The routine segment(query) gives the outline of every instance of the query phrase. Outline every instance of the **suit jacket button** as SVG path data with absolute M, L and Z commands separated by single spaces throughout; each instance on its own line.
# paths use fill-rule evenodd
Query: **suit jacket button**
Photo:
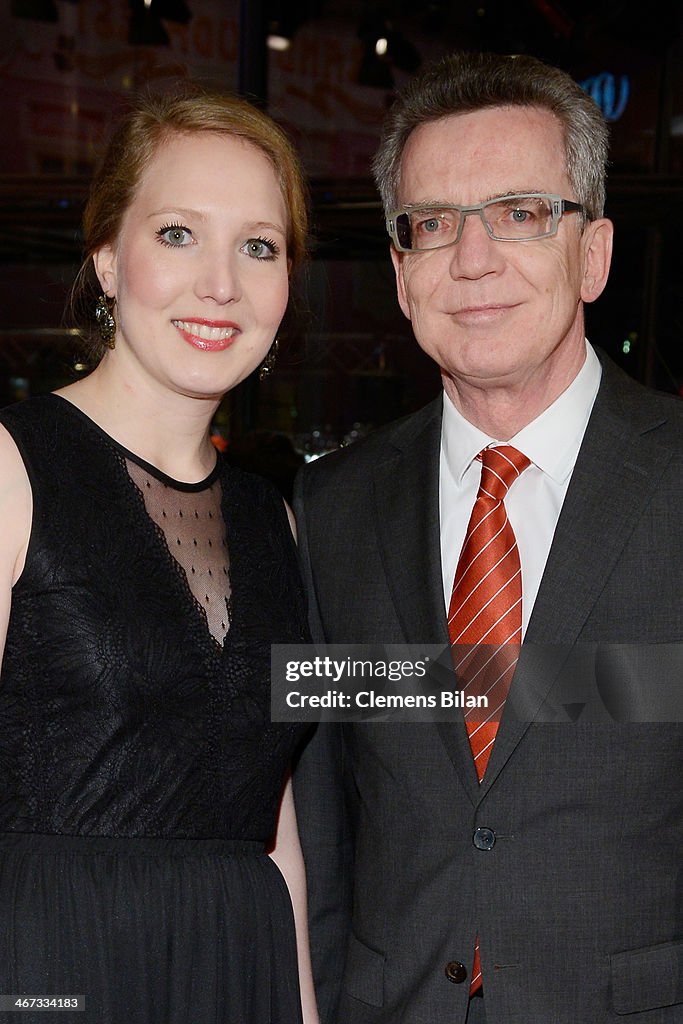
M 448 962 L 445 968 L 445 974 L 449 981 L 455 984 L 461 984 L 467 977 L 467 971 L 463 963 L 456 961 Z
M 473 843 L 476 848 L 483 851 L 488 851 L 492 849 L 495 844 L 496 838 L 494 831 L 486 827 L 478 827 L 473 834 Z

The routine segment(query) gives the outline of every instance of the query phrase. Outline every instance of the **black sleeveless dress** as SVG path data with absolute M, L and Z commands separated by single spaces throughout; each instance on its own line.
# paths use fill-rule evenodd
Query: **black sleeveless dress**
M 0 685 L 0 996 L 84 997 L 85 1011 L 0 1012 L 0 1021 L 117 1024 L 296 1024 L 301 1020 L 292 911 L 286 883 L 266 851 L 273 836 L 279 797 L 300 727 L 270 722 L 270 644 L 306 640 L 305 614 L 292 539 L 282 501 L 268 483 L 220 462 L 202 484 L 179 484 L 125 450 L 64 398 L 50 394 L 0 411 L 25 461 L 33 492 L 33 524 L 26 566 L 15 587 Z

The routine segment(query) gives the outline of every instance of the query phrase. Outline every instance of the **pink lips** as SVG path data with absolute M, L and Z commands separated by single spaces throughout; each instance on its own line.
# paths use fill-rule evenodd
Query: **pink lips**
M 498 305 L 493 304 L 461 308 L 452 314 L 453 318 L 458 321 L 472 326 L 478 324 L 488 324 L 496 320 L 514 307 L 510 305 Z
M 188 319 L 174 319 L 172 323 L 186 342 L 200 351 L 217 352 L 225 350 L 233 343 L 240 332 L 239 324 L 229 321 L 220 321 L 201 318 L 192 318 Z

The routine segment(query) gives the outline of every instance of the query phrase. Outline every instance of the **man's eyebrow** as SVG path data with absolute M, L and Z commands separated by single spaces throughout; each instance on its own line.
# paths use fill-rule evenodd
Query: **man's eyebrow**
M 529 187 L 527 188 L 519 188 L 501 193 L 497 193 L 488 197 L 488 199 L 481 201 L 488 201 L 498 199 L 505 199 L 511 197 L 529 195 L 547 194 L 543 189 L 537 188 Z
M 447 200 L 441 199 L 430 199 L 428 200 L 421 200 L 414 202 L 404 204 L 404 208 L 411 209 L 432 208 L 449 206 L 453 204 Z
M 542 189 L 534 188 L 519 188 L 515 189 L 511 189 L 505 192 L 490 194 L 475 204 L 454 203 L 450 200 L 442 199 L 429 199 L 403 204 L 403 209 L 430 209 L 454 206 L 469 206 L 476 205 L 493 200 L 510 198 L 516 196 L 532 194 L 545 194 Z

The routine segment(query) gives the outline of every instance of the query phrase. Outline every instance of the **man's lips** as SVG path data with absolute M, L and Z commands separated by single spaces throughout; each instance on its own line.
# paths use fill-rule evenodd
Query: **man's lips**
M 511 310 L 515 308 L 516 303 L 505 304 L 497 303 L 495 304 L 480 304 L 461 307 L 453 311 L 449 315 L 455 320 L 466 323 L 487 323 L 495 320 L 503 316 Z
M 221 351 L 227 348 L 240 332 L 239 325 L 229 321 L 219 321 L 200 318 L 193 318 L 188 320 L 172 320 L 173 324 L 185 340 L 196 348 L 206 351 Z

